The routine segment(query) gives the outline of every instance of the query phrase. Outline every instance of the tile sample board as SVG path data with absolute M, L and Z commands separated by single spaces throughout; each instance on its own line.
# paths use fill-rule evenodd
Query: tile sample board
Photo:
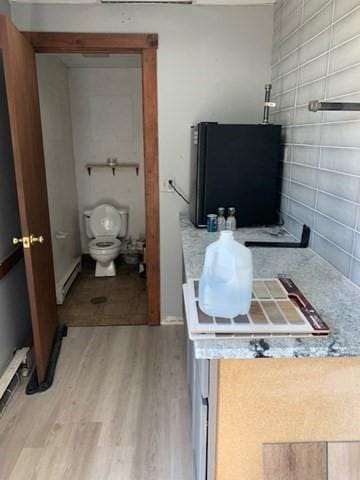
M 273 278 L 269 279 L 254 279 L 253 284 L 252 300 L 249 313 L 232 318 L 211 317 L 203 312 L 199 305 L 199 280 L 191 279 L 183 286 L 184 298 L 189 335 L 192 340 L 197 340 L 222 337 L 220 338 L 239 336 L 252 337 L 261 336 L 308 336 L 329 334 L 329 329 L 312 306 L 289 278 Z

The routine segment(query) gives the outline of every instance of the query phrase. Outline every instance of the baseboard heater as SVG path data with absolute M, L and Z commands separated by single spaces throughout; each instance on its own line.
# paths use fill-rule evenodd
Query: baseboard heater
M 77 257 L 71 264 L 66 272 L 61 279 L 56 285 L 56 296 L 58 305 L 62 305 L 70 288 L 76 277 L 81 271 L 81 257 Z
M 5 399 L 6 396 L 11 397 L 12 391 L 12 386 L 14 378 L 18 371 L 20 367 L 26 363 L 26 358 L 29 353 L 29 349 L 27 346 L 16 351 L 13 357 L 7 367 L 3 373 L 0 377 L 0 416 L 3 409 L 7 403 L 9 399 Z

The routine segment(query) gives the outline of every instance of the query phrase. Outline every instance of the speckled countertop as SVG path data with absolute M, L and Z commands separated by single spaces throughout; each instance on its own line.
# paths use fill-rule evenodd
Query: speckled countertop
M 291 278 L 322 316 L 331 328 L 331 333 L 328 337 L 313 338 L 243 339 L 203 340 L 194 342 L 196 357 L 204 359 L 273 357 L 280 358 L 360 356 L 360 289 L 353 284 L 310 249 L 252 248 L 253 258 L 254 278 L 270 278 L 282 274 Z M 199 278 L 202 270 L 205 250 L 208 244 L 216 240 L 218 235 L 194 227 L 186 216 L 180 215 L 180 225 L 186 278 Z M 234 233 L 237 241 L 256 240 L 271 241 L 275 238 L 268 233 L 265 229 L 251 229 L 245 228 Z M 294 240 L 289 236 L 282 236 L 275 241 Z

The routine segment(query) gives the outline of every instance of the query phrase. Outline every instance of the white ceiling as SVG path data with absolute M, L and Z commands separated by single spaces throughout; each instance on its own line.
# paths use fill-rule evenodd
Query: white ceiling
M 88 56 L 85 57 L 81 54 L 54 54 L 58 58 L 69 68 L 141 68 L 141 54 L 111 54 L 105 57 L 95 56 L 90 57 Z
M 128 3 L 141 4 L 162 4 L 181 3 L 197 5 L 239 5 L 243 6 L 256 5 L 271 5 L 275 4 L 277 0 L 10 0 L 11 3 L 43 4 L 48 4 L 52 5 L 61 4 L 100 4 L 113 3 L 124 4 Z

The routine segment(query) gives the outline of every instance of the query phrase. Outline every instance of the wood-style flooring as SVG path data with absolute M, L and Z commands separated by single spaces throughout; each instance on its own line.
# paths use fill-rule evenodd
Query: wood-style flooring
M 148 323 L 147 314 L 147 303 L 146 280 L 138 275 L 138 266 L 121 264 L 117 265 L 117 277 L 94 277 L 95 263 L 88 260 L 83 265 L 83 269 L 81 273 L 76 279 L 66 297 L 64 305 L 58 307 L 59 322 L 72 326 L 121 325 L 144 325 Z
M 68 337 L 64 338 L 54 385 L 49 391 L 31 396 L 25 396 L 24 385 L 20 386 L 0 421 L 0 480 L 190 480 L 194 479 L 191 446 L 189 401 L 185 376 L 184 335 L 182 326 L 154 327 L 140 326 L 135 327 L 114 327 L 70 328 Z

